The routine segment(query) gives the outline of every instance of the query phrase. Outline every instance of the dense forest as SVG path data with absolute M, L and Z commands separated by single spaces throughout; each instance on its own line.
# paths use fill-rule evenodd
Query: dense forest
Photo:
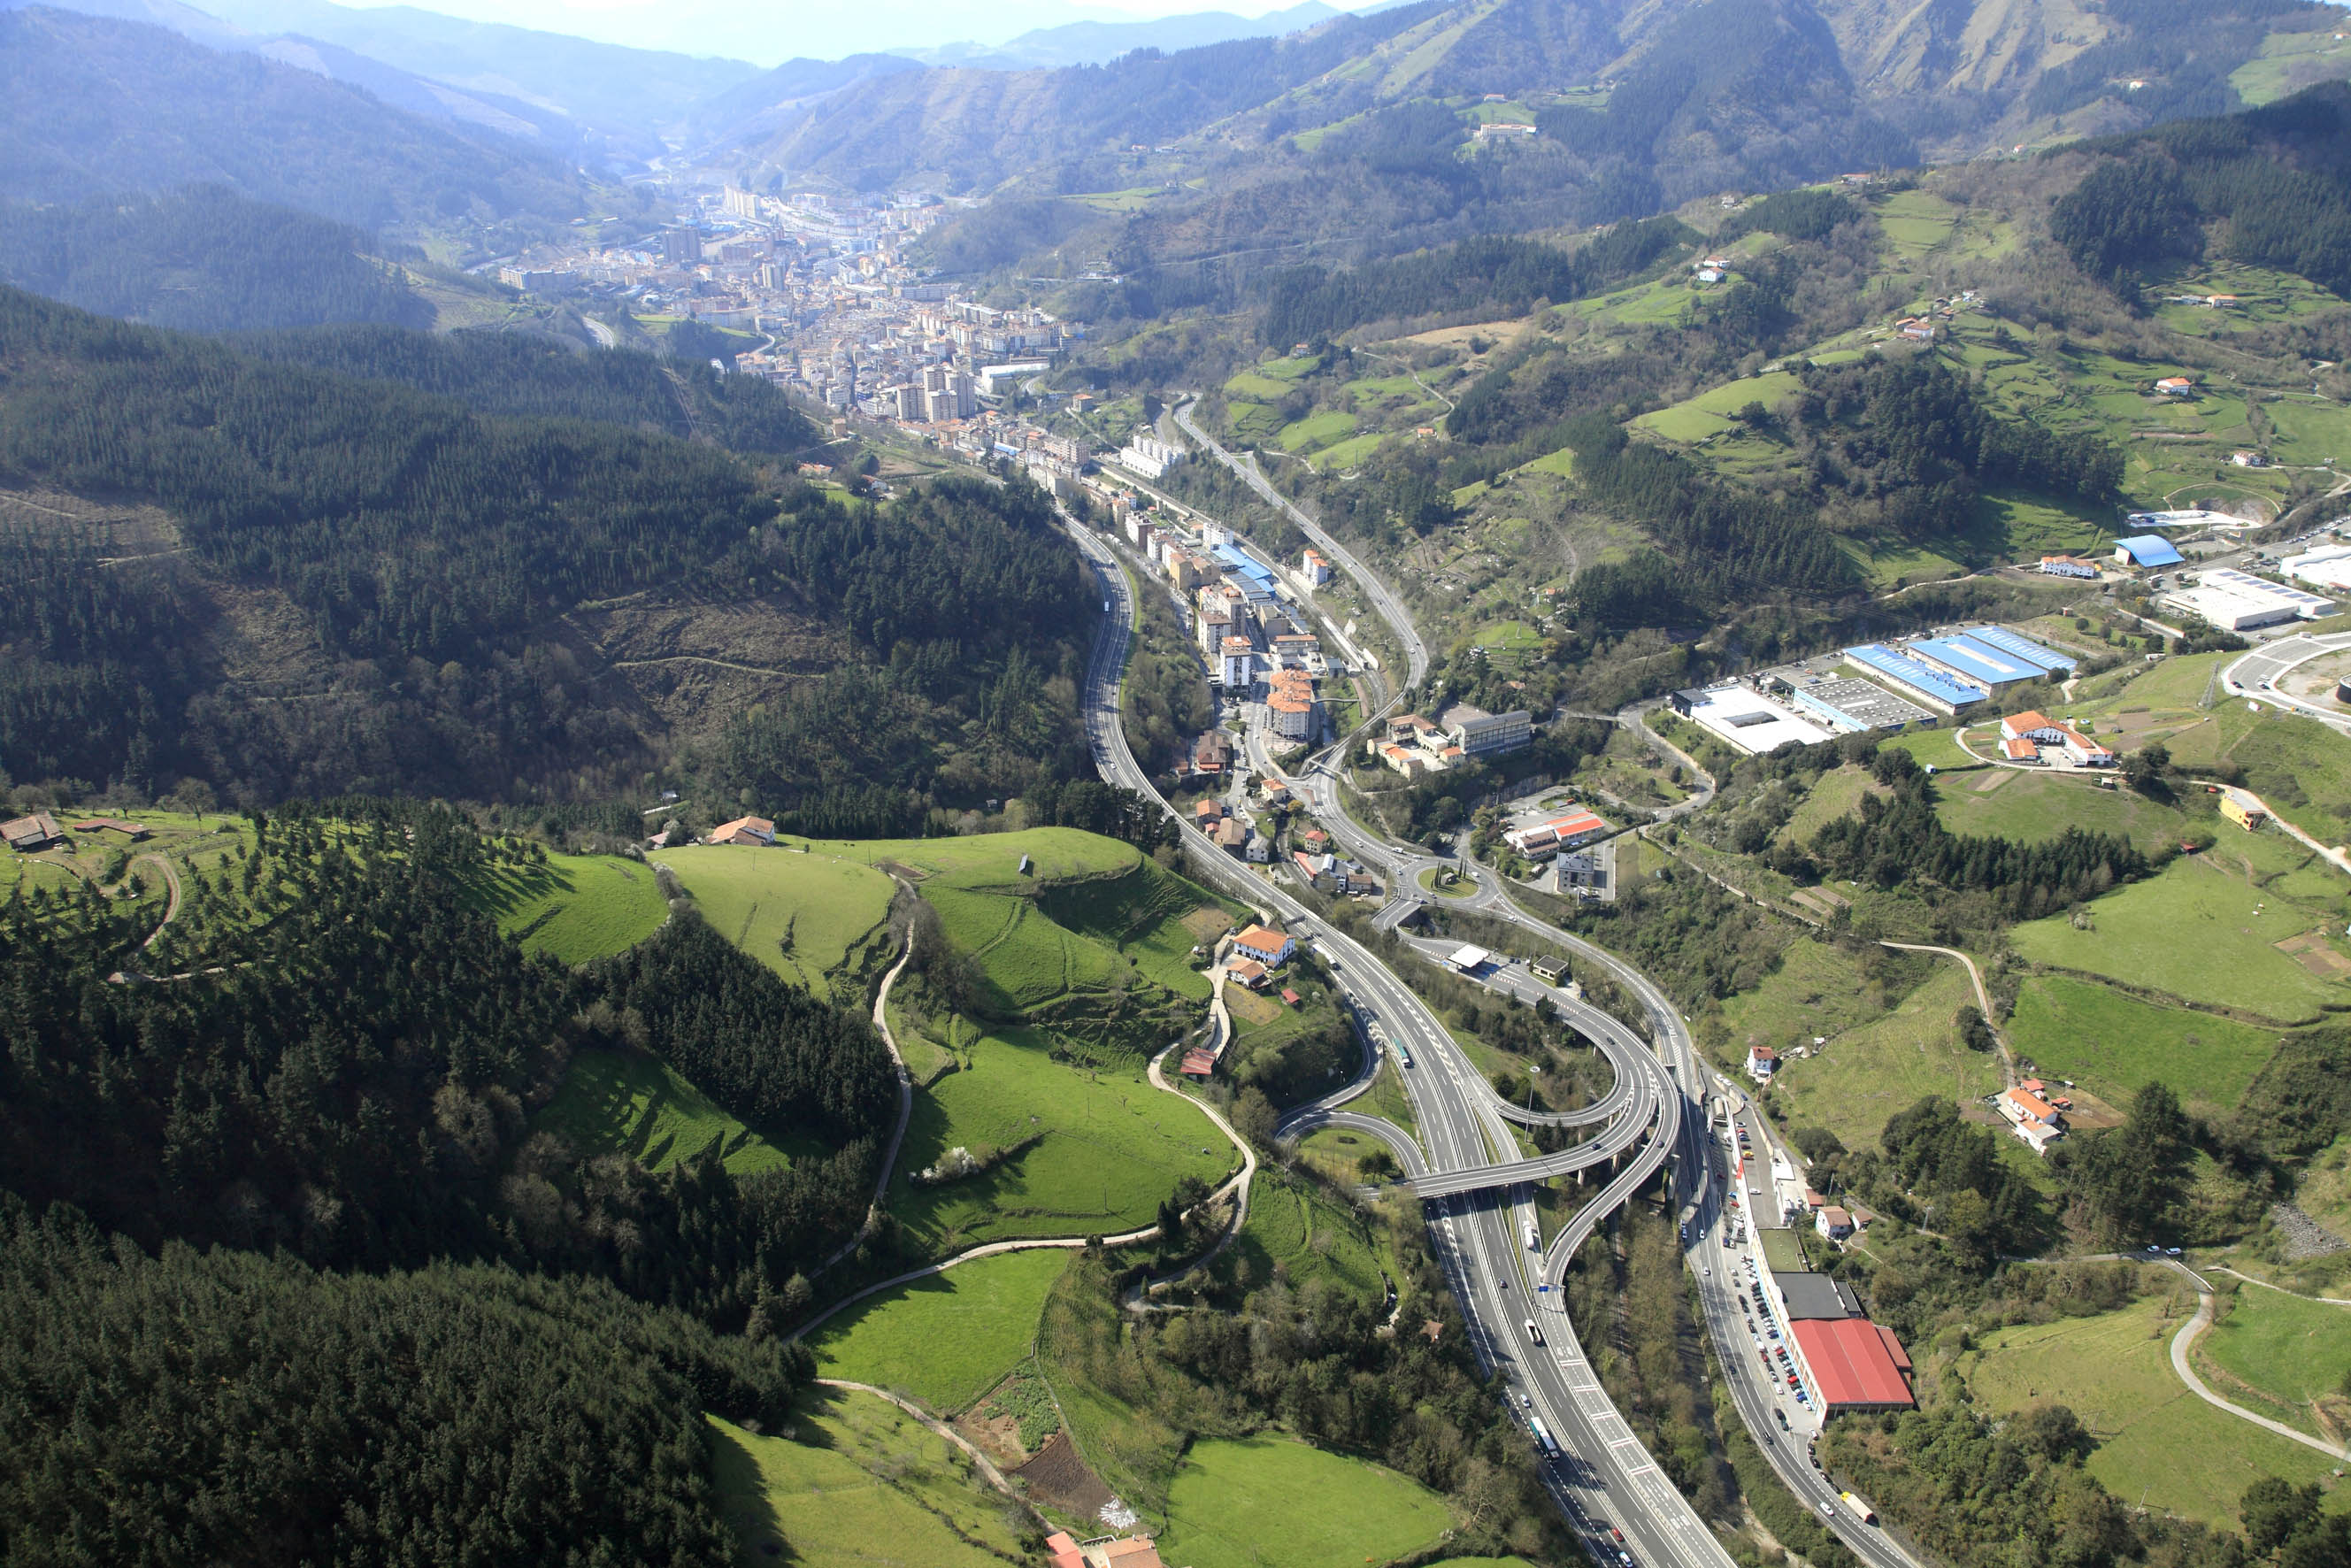
M 755 376 L 721 374 L 703 358 L 662 359 L 630 350 L 583 351 L 582 346 L 543 335 L 473 331 L 437 335 L 378 327 L 349 326 L 241 335 L 230 345 L 240 354 L 278 364 L 298 365 L 350 377 L 394 382 L 462 403 L 481 414 L 513 418 L 590 420 L 685 439 L 699 435 L 746 456 L 792 461 L 817 452 L 824 439 L 776 385 Z
M 293 209 L 247 200 L 218 185 L 203 185 L 159 195 L 99 198 L 71 205 L 0 205 L 0 280 L 101 314 L 196 332 L 297 327 L 329 322 L 371 321 L 416 328 L 431 327 L 435 311 L 379 256 L 370 236 L 351 227 Z
M 171 1244 L 152 1255 L 102 1234 L 65 1208 L 37 1218 L 13 1195 L 0 1200 L 0 1492 L 12 1558 L 92 1568 L 167 1568 L 193 1562 L 335 1563 L 356 1565 L 497 1562 L 689 1565 L 725 1561 L 736 1544 L 715 1506 L 706 1409 L 755 1426 L 781 1420 L 810 1367 L 799 1347 L 718 1335 L 683 1313 L 643 1307 L 591 1281 L 526 1276 L 482 1264 L 379 1274 L 318 1272 L 290 1257 Z
M 483 873 L 541 853 L 524 841 L 485 838 L 443 807 L 350 800 L 251 818 L 251 835 L 212 872 L 188 871 L 181 912 L 142 952 L 142 905 L 96 893 L 11 892 L 0 917 L 0 1494 L 12 1507 L 11 1544 L 57 1563 L 166 1563 L 266 1550 L 268 1561 L 468 1562 L 519 1553 L 586 1563 L 711 1562 L 729 1546 L 710 1490 L 705 1410 L 754 1425 L 780 1421 L 810 1363 L 775 1333 L 810 1298 L 804 1275 L 859 1229 L 897 1089 L 884 1050 L 863 1017 L 790 987 L 683 911 L 628 955 L 574 971 L 526 954 L 473 907 Z M 647 1054 L 679 1069 L 769 1138 L 796 1148 L 790 1165 L 737 1181 L 711 1145 L 657 1172 L 609 1149 L 574 1147 L 539 1121 L 575 1052 Z
M 1573 254 L 1540 242 L 1499 236 L 1467 240 L 1443 248 L 1362 266 L 1332 274 L 1310 267 L 1278 274 L 1270 279 L 1262 335 L 1275 346 L 1322 340 L 1368 323 L 1466 311 L 1490 317 L 1521 316 L 1540 300 L 1566 302 L 1637 274 L 1696 235 L 1676 219 L 1662 218 L 1620 226 Z
M 380 327 L 329 328 L 224 342 L 131 327 L 10 291 L 0 304 L 0 486 L 53 488 L 160 508 L 182 548 L 123 542 L 115 525 L 68 528 L 45 502 L 0 532 L 0 553 L 19 586 L 0 611 L 0 749 L 16 781 L 68 780 L 160 792 L 192 776 L 225 797 L 258 802 L 360 789 L 489 798 L 604 791 L 661 766 L 695 774 L 775 816 L 846 789 L 889 789 L 893 817 L 1086 772 L 1070 700 L 1089 604 L 1081 570 L 1043 495 L 1025 482 L 941 481 L 880 507 L 752 467 L 722 447 L 664 434 L 688 418 L 755 456 L 789 458 L 807 423 L 767 384 L 631 354 L 579 355 L 547 342 L 487 337 L 444 340 Z M 565 618 L 580 605 L 651 591 L 692 603 L 742 602 L 800 629 L 820 657 L 707 725 L 709 742 L 685 747 Z M 267 601 L 286 603 L 308 649 L 270 687 L 225 681 L 221 651 Z
M 2137 304 L 2137 285 L 2169 262 L 2201 257 L 2208 246 L 2206 225 L 2226 220 L 2220 253 L 2237 260 L 2294 272 L 2338 293 L 2351 293 L 2351 85 L 2332 81 L 2310 88 L 2283 101 L 2225 118 L 2181 121 L 2137 135 L 2087 143 L 2089 150 L 2109 154 L 2052 207 L 2051 233 L 2086 273 L 2114 284 L 2128 304 Z

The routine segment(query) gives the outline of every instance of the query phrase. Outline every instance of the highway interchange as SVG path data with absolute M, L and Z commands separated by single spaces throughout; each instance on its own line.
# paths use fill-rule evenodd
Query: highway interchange
M 1708 1319 L 1740 1414 L 1778 1472 L 1872 1568 L 1917 1568 L 1893 1541 L 1834 1505 L 1834 1489 L 1809 1465 L 1797 1437 L 1779 1434 L 1770 1406 L 1784 1391 L 1758 1373 L 1720 1239 L 1732 1195 L 1709 1176 L 1708 1078 L 1682 1017 L 1648 977 L 1612 956 L 1521 911 L 1497 883 L 1483 881 L 1467 907 L 1527 928 L 1609 973 L 1642 1007 L 1656 1049 L 1616 1018 L 1507 962 L 1474 977 L 1529 1003 L 1545 998 L 1611 1061 L 1617 1082 L 1596 1104 L 1562 1116 L 1531 1117 L 1500 1100 L 1417 995 L 1367 949 L 1326 924 L 1279 886 L 1234 862 L 1162 798 L 1129 749 L 1119 716 L 1119 689 L 1138 612 L 1135 584 L 1112 544 L 1073 521 L 1069 529 L 1098 576 L 1107 612 L 1088 676 L 1083 719 L 1102 777 L 1155 800 L 1176 819 L 1194 866 L 1313 946 L 1346 990 L 1360 1027 L 1409 1053 L 1416 1066 L 1400 1072 L 1422 1139 L 1346 1106 L 1367 1089 L 1379 1063 L 1374 1046 L 1352 1083 L 1289 1114 L 1280 1137 L 1336 1125 L 1380 1139 L 1396 1153 L 1408 1188 L 1426 1201 L 1436 1253 L 1455 1290 L 1481 1363 L 1500 1372 L 1519 1418 L 1538 1418 L 1562 1453 L 1541 1469 L 1545 1483 L 1590 1553 L 1601 1563 L 1729 1568 L 1732 1558 L 1622 1419 L 1593 1370 L 1564 1310 L 1563 1271 L 1592 1232 L 1665 1168 Z M 1378 921 L 1392 929 L 1416 907 L 1405 889 L 1432 857 L 1366 834 L 1341 808 L 1328 755 L 1291 780 L 1349 852 L 1384 870 L 1398 893 Z M 1525 1243 L 1537 1220 L 1529 1182 L 1570 1174 L 1604 1182 L 1539 1254 Z M 1390 617 L 1416 681 L 1426 673 L 1426 648 L 1399 605 L 1334 542 L 1319 540 Z M 1512 1119 L 1598 1129 L 1557 1155 L 1526 1159 L 1510 1129 Z M 1432 961 L 1451 945 L 1417 940 L 1411 945 Z

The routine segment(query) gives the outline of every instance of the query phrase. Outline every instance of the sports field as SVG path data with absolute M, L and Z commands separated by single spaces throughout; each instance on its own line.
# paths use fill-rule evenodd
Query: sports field
M 2193 1297 L 2153 1295 L 2115 1312 L 1995 1331 L 1959 1364 L 1980 1406 L 1997 1416 L 2054 1402 L 2072 1408 L 2100 1443 L 2087 1462 L 2088 1470 L 2126 1504 L 2181 1514 L 2224 1529 L 2236 1527 L 2238 1503 L 2248 1484 L 2269 1474 L 2298 1484 L 2323 1479 L 2331 1466 L 2325 1457 L 2210 1406 L 2189 1392 L 2169 1365 L 2169 1339 L 2193 1310 Z M 2335 1498 L 2351 1502 L 2351 1494 L 2335 1488 Z
M 916 1236 L 940 1252 L 983 1241 L 1023 1237 L 1113 1234 L 1149 1226 L 1181 1175 L 1218 1184 L 1238 1162 L 1230 1142 L 1187 1099 L 1151 1088 L 1141 1062 L 1092 1068 L 1051 1060 L 1048 1037 L 1032 1030 L 1008 1028 L 966 1040 L 958 1054 L 962 1065 L 918 1092 L 890 1197 L 891 1211 Z M 917 1186 L 914 1178 L 960 1145 L 977 1158 L 1028 1144 L 988 1171 L 938 1186 Z
M 2019 925 L 2011 932 L 2011 944 L 2026 959 L 2076 969 L 2200 1001 L 2244 1009 L 2285 1022 L 2313 1016 L 2325 1003 L 2351 1001 L 2351 985 L 2323 978 L 2273 945 L 2312 931 L 2316 919 L 2309 911 L 2264 890 L 2213 855 L 2182 856 L 2155 877 L 2117 889 L 2086 905 L 2086 929 L 2064 914 Z
M 717 1138 L 726 1168 L 738 1178 L 789 1165 L 786 1152 L 722 1110 L 689 1081 L 653 1057 L 611 1051 L 581 1051 L 575 1055 L 554 1097 L 532 1120 L 533 1130 L 554 1132 L 582 1158 L 603 1153 L 625 1154 L 653 1171 L 698 1155 Z
M 495 917 L 500 928 L 528 946 L 570 965 L 621 952 L 651 936 L 666 916 L 666 906 L 649 865 L 622 857 L 549 853 L 543 865 L 488 865 L 470 882 L 469 901 Z
M 808 1339 L 821 1375 L 882 1386 L 914 1398 L 939 1413 L 959 1412 L 996 1385 L 1012 1367 L 1030 1354 L 1044 1299 L 1071 1260 L 1064 1249 L 1038 1249 L 984 1257 L 869 1298 L 822 1323 Z
M 820 997 L 832 997 L 832 981 L 846 977 L 853 959 L 877 961 L 893 885 L 887 874 L 856 858 L 835 853 L 800 853 L 776 846 L 710 845 L 661 851 L 656 858 L 674 872 L 710 926 L 782 977 Z
M 2198 1109 L 2213 1113 L 2232 1109 L 2275 1050 L 2279 1033 L 2221 1017 L 2157 1006 L 2094 982 L 2049 974 L 2024 980 L 2006 1031 L 2012 1047 L 2044 1076 L 2074 1080 L 2115 1105 L 2124 1105 L 2147 1082 L 2160 1081 Z
M 1454 1523 L 1443 1499 L 1397 1472 L 1276 1437 L 1263 1436 L 1242 1441 L 1211 1440 L 1194 1444 L 1170 1487 L 1167 1527 L 1159 1542 L 1163 1560 L 1200 1568 L 1355 1568 L 1364 1562 L 1384 1562 L 1425 1549 Z
M 747 1567 L 781 1563 L 882 1567 L 917 1563 L 928 1568 L 1000 1568 L 1005 1560 L 1026 1561 L 1017 1528 L 1001 1495 L 973 1475 L 963 1453 L 898 1408 L 872 1394 L 819 1388 L 805 1396 L 787 1437 L 756 1434 L 713 1416 L 713 1480 L 719 1508 L 738 1539 L 736 1562 Z

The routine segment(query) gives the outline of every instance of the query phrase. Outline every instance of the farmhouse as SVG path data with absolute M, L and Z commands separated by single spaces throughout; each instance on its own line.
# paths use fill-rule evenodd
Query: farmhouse
M 2114 755 L 2109 749 L 2079 732 L 2071 726 L 2054 721 L 2034 710 L 2005 717 L 2001 724 L 2005 752 L 2015 760 L 2039 762 L 2038 747 L 2053 746 L 2062 747 L 2069 760 L 2078 767 L 2105 767 L 2114 765 Z M 2024 758 L 2017 751 L 2020 743 L 2033 747 L 2033 756 Z
M 137 842 L 148 837 L 150 830 L 143 824 L 112 817 L 93 817 L 73 823 L 73 832 L 87 833 L 106 831 L 117 831 Z
M 1760 1083 L 1768 1083 L 1778 1068 L 1780 1058 L 1775 1049 L 1767 1045 L 1751 1046 L 1747 1058 L 1747 1070 L 1750 1078 Z
M 1277 967 L 1290 959 L 1295 951 L 1294 938 L 1253 923 L 1233 938 L 1233 946 L 1238 953 L 1259 962 L 1270 967 Z
M 2224 787 L 2220 794 L 2220 811 L 2225 819 L 2248 831 L 2256 831 L 2264 826 L 2269 818 L 2258 798 L 2236 787 Z
M 2038 1154 L 2044 1154 L 2049 1145 L 2063 1137 L 2066 1129 L 2064 1114 L 2039 1094 L 2020 1087 L 2003 1090 L 1998 1098 L 1998 1108 L 2017 1136 Z
M 36 852 L 63 841 L 64 835 L 53 817 L 45 810 L 0 823 L 0 839 L 4 839 L 11 849 L 18 852 Z
M 1840 1241 L 1851 1236 L 1855 1228 L 1853 1218 L 1849 1211 L 1838 1205 L 1824 1205 L 1814 1216 L 1815 1229 L 1823 1237 L 1833 1241 Z
M 1266 981 L 1268 970 L 1265 965 L 1250 958 L 1236 958 L 1228 961 L 1225 968 L 1228 977 L 1253 990 L 1261 988 Z
M 712 844 L 735 844 L 772 845 L 776 833 L 775 823 L 770 820 L 755 816 L 746 816 L 723 824 L 713 830 L 706 841 Z

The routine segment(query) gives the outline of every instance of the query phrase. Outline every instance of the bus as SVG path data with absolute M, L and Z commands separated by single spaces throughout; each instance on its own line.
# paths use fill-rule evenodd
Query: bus
M 1876 1513 L 1862 1498 L 1849 1490 L 1840 1492 L 1841 1499 L 1864 1524 L 1875 1525 L 1878 1522 Z
M 1561 1451 L 1539 1416 L 1530 1416 L 1529 1420 L 1530 1430 L 1537 1445 L 1547 1458 L 1557 1458 Z

